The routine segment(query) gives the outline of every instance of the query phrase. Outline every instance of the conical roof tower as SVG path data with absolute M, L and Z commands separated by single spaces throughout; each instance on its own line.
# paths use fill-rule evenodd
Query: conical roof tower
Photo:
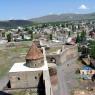
M 30 67 L 34 67 L 32 68 L 36 67 L 34 68 L 42 66 L 44 64 L 43 59 L 44 57 L 42 52 L 40 48 L 37 47 L 35 43 L 32 43 L 32 45 L 29 50 L 25 58 L 26 60 L 26 65 Z

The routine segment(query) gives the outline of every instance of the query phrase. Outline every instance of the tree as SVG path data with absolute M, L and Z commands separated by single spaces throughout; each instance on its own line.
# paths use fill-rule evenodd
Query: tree
M 80 38 L 81 36 L 81 42 L 84 42 L 86 39 L 86 31 L 83 30 L 81 33 Z
M 95 60 L 95 45 L 92 45 L 90 51 L 91 58 L 92 56 Z
M 69 30 L 68 35 L 69 38 L 71 36 L 71 32 Z
M 68 27 L 68 23 L 65 23 L 65 27 Z
M 84 46 L 81 48 L 81 50 L 82 54 L 87 55 L 88 55 L 88 47 Z
M 77 33 L 76 43 L 80 43 L 80 39 L 81 41 L 79 33 Z
M 65 28 L 65 25 L 63 24 L 62 23 L 61 27 Z
M 5 37 L 5 32 L 2 32 L 2 37 Z
M 91 78 L 94 83 L 95 80 L 95 74 L 93 74 Z
M 52 40 L 52 34 L 50 34 L 50 40 Z
M 72 25 L 72 31 L 75 32 L 75 27 L 76 26 Z
M 12 34 L 10 32 L 8 35 L 7 33 L 7 38 L 8 42 L 11 42 L 12 36 Z
M 24 35 L 25 34 L 21 33 L 21 36 L 24 41 Z
M 80 31 L 80 25 L 78 23 L 78 28 Z
M 29 30 L 29 34 L 31 35 L 31 40 L 33 40 L 33 31 L 31 30 Z
M 24 31 L 29 31 L 29 29 L 30 28 L 26 27 L 25 26 Z
M 95 59 L 95 41 L 90 41 L 89 50 L 90 56 Z

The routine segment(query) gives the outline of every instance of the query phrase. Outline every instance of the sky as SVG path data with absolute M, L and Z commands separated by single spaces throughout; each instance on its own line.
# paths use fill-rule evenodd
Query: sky
M 0 20 L 4 20 L 17 19 L 29 19 L 38 17 L 46 15 L 56 14 L 67 13 L 88 13 L 95 12 L 95 0 L 0 0 Z

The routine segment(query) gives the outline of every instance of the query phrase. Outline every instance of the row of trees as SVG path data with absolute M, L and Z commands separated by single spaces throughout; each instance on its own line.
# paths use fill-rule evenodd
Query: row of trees
M 88 44 L 90 44 L 86 47 L 82 47 L 81 49 L 79 45 L 79 51 L 83 52 L 81 53 L 86 55 L 90 54 L 89 55 L 93 58 L 95 59 L 95 41 L 88 41 Z M 77 35 L 76 42 L 80 44 L 80 46 L 82 42 L 83 44 L 86 40 L 86 31 L 83 31 L 79 34 L 78 32 Z
M 89 53 L 91 57 L 95 59 L 95 41 L 89 41 Z
M 77 42 L 78 43 L 82 43 L 86 41 L 86 31 L 83 30 L 81 33 L 77 33 L 76 43 Z
M 92 59 L 93 57 L 95 60 L 95 41 L 89 41 L 88 43 L 90 44 L 88 45 L 85 46 L 85 45 L 81 47 L 79 45 L 78 49 L 80 53 L 81 52 L 83 57 L 87 57 L 85 56 L 90 55 Z

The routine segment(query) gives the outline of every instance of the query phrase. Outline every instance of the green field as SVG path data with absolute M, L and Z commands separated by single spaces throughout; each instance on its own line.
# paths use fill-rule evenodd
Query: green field
M 13 47 L 7 47 L 5 46 L 4 50 L 3 47 L 0 51 L 0 78 L 1 78 L 8 73 L 8 72 L 14 63 L 18 62 L 22 62 L 25 61 L 25 57 L 24 57 L 27 53 L 27 52 L 29 49 L 29 45 L 31 45 L 31 42 L 30 42 L 26 41 L 28 42 L 23 42 L 18 45 L 17 45 Z

